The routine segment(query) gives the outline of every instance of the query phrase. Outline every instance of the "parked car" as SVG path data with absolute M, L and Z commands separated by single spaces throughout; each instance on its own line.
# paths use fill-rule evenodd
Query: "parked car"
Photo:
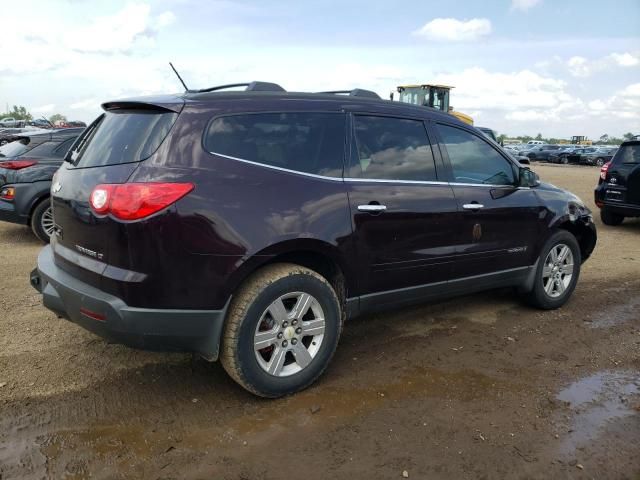
M 245 91 L 230 92 L 216 88 L 181 94 L 103 103 L 104 113 L 84 131 L 53 179 L 52 204 L 56 224 L 51 244 L 41 251 L 30 281 L 42 293 L 44 306 L 95 333 L 137 347 L 194 351 L 210 360 L 220 359 L 228 374 L 251 393 L 276 398 L 306 388 L 322 374 L 335 352 L 345 319 L 365 313 L 493 288 L 515 285 L 530 304 L 545 309 L 560 308 L 571 296 L 583 264 L 595 246 L 596 232 L 589 209 L 575 195 L 540 181 L 534 172 L 518 164 L 474 128 L 445 113 L 419 106 L 382 100 L 374 93 L 357 88 L 348 95 L 289 93 L 274 84 L 252 82 Z
M 586 160 L 582 157 L 585 157 L 596 151 L 598 147 L 583 147 L 585 148 L 575 150 L 567 156 L 568 163 L 576 164 L 584 164 Z
M 613 148 L 598 148 L 594 151 L 586 154 L 581 155 L 581 162 L 590 165 L 594 165 L 602 167 L 606 163 L 610 161 L 616 153 L 617 149 Z
M 529 140 L 527 143 L 527 145 L 531 146 L 540 145 L 544 145 L 545 143 L 544 141 L 538 140 Z
M 580 152 L 585 148 L 582 146 L 573 145 L 569 146 L 564 146 L 554 153 L 550 154 L 548 160 L 550 163 L 554 163 L 569 164 L 569 155 L 573 155 Z
M 550 156 L 551 155 L 559 151 L 561 147 L 557 145 L 541 145 L 521 153 L 526 156 L 531 160 L 540 161 L 548 161 Z
M 21 128 L 10 128 L 4 129 L 0 134 L 0 147 L 7 144 L 12 142 L 26 135 L 34 133 L 45 133 L 48 131 L 46 130 L 34 127 L 23 127 Z
M 1 119 L 0 120 L 0 127 L 5 127 L 9 128 L 18 127 L 18 123 L 20 122 L 13 117 L 6 117 Z
M 475 127 L 479 130 L 489 138 L 495 142 L 495 143 L 500 144 L 500 142 L 499 142 L 495 131 L 489 128 L 485 127 Z
M 622 143 L 610 162 L 601 167 L 600 176 L 595 192 L 595 203 L 600 209 L 601 220 L 606 225 L 615 226 L 621 224 L 625 217 L 640 217 L 640 140 L 634 140 Z
M 54 225 L 50 202 L 51 179 L 71 146 L 83 129 L 68 129 L 41 134 L 34 134 L 0 148 L 0 221 L 29 225 L 36 236 L 44 242 L 48 242 L 53 232 Z M 3 152 L 16 154 L 9 156 L 4 156 Z

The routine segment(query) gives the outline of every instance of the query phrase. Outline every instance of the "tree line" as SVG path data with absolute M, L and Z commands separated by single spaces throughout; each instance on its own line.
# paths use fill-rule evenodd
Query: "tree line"
M 12 109 L 7 112 L 0 113 L 0 119 L 7 117 L 11 117 L 17 119 L 15 120 L 33 121 L 34 117 L 24 106 L 20 105 L 21 106 L 14 105 Z M 55 113 L 46 119 L 53 124 L 58 121 L 67 122 L 67 117 L 59 113 Z

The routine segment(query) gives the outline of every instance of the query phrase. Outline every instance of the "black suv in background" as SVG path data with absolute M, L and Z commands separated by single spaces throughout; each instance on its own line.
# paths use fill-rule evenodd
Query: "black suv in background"
M 640 141 L 636 140 L 622 143 L 611 161 L 602 166 L 597 186 L 595 190 L 595 203 L 600 209 L 601 218 L 604 224 L 613 226 L 621 224 L 625 217 L 640 217 Z
M 30 225 L 35 235 L 43 241 L 48 242 L 54 228 L 54 224 L 49 200 L 51 180 L 73 143 L 84 129 L 72 128 L 22 136 L 10 143 L 0 147 L 0 221 Z
M 492 288 L 514 286 L 529 303 L 543 309 L 559 308 L 569 299 L 578 281 L 581 265 L 595 248 L 596 232 L 589 209 L 575 195 L 539 181 L 535 172 L 520 166 L 480 132 L 452 116 L 424 107 L 382 100 L 373 92 L 357 89 L 346 95 L 289 93 L 274 84 L 254 82 L 238 93 L 215 88 L 171 96 L 114 101 L 103 104 L 104 113 L 84 131 L 56 174 L 51 191 L 56 226 L 51 244 L 42 250 L 30 281 L 42 293 L 44 306 L 98 334 L 133 346 L 193 351 L 210 360 L 220 358 L 226 371 L 246 389 L 260 396 L 277 397 L 306 388 L 322 374 L 336 350 L 344 320 L 364 313 Z

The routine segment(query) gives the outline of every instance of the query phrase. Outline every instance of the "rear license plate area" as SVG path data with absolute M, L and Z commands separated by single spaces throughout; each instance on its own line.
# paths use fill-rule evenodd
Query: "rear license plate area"
M 605 197 L 607 200 L 622 201 L 623 199 L 623 192 L 618 190 L 608 189 L 607 188 Z

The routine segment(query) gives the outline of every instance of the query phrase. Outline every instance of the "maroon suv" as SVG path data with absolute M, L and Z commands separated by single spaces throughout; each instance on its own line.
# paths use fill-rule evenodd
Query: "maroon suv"
M 363 313 L 497 287 L 514 286 L 534 306 L 547 309 L 563 306 L 574 290 L 582 264 L 595 247 L 596 233 L 590 212 L 575 195 L 539 181 L 536 174 L 518 164 L 478 130 L 433 109 L 381 100 L 371 92 L 356 90 L 343 94 L 287 93 L 275 84 L 253 82 L 243 91 L 188 91 L 182 95 L 105 102 L 103 114 L 84 131 L 53 180 L 51 196 L 55 221 L 55 238 L 41 253 L 31 279 L 49 309 L 100 335 L 140 348 L 191 350 L 212 361 L 220 358 L 227 372 L 246 389 L 260 396 L 275 397 L 301 390 L 315 381 L 328 365 L 338 343 L 344 319 Z

